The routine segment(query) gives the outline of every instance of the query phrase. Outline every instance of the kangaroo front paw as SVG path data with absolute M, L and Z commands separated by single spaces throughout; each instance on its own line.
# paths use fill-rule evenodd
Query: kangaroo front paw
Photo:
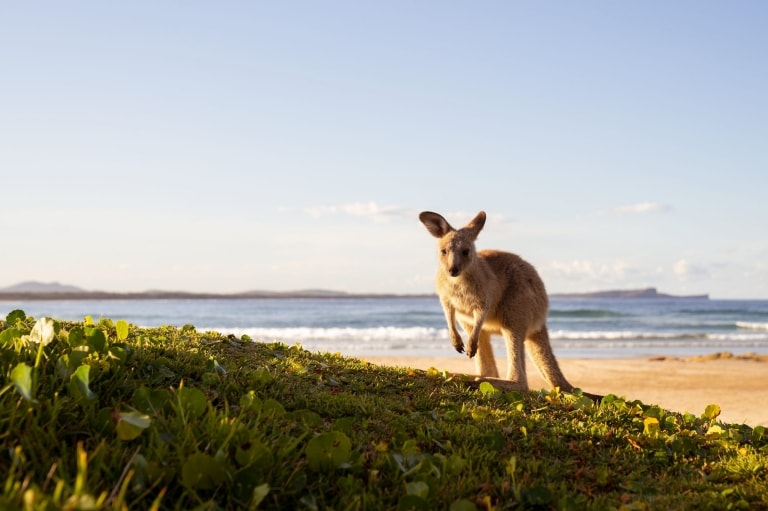
M 469 338 L 466 353 L 467 354 L 469 358 L 473 358 L 477 352 L 478 346 L 478 339 L 474 338 Z
M 457 352 L 462 353 L 464 352 L 464 345 L 463 341 L 459 335 L 452 335 L 451 340 L 451 342 L 454 348 L 455 348 Z

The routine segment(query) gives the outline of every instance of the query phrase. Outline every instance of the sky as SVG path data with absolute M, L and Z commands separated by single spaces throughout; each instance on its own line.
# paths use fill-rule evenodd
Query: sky
M 536 266 L 551 293 L 654 287 L 669 294 L 709 294 L 715 298 L 768 298 L 768 3 L 761 1 L 455 1 L 117 2 L 3 2 L 0 18 L 0 288 L 28 280 L 65 283 L 91 290 L 134 291 L 157 289 L 208 292 L 321 289 L 382 293 L 433 292 L 437 244 L 418 220 L 419 211 L 435 210 L 459 228 L 483 209 L 489 216 L 476 246 L 515 252 Z

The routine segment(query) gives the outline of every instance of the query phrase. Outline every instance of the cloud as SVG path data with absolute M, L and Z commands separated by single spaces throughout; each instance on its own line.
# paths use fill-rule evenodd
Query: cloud
M 548 270 L 559 277 L 570 280 L 580 280 L 585 279 L 604 283 L 619 281 L 636 272 L 630 265 L 623 261 L 617 261 L 611 264 L 595 264 L 589 261 L 575 260 L 570 262 L 554 261 L 549 266 Z
M 617 215 L 621 216 L 632 215 L 640 215 L 658 213 L 665 213 L 671 211 L 672 207 L 668 205 L 654 202 L 642 202 L 638 203 L 620 206 L 611 210 L 607 210 L 598 211 L 598 215 L 602 216 L 609 215 Z
M 423 210 L 413 209 L 395 205 L 383 206 L 375 202 L 357 202 L 331 206 L 323 206 L 303 209 L 304 213 L 316 218 L 327 216 L 338 215 L 368 219 L 377 223 L 385 223 L 395 220 L 417 221 L 419 213 Z M 477 211 L 473 212 L 463 211 L 444 212 L 442 215 L 457 229 L 463 226 L 477 215 Z M 500 225 L 506 225 L 511 222 L 503 214 L 488 213 L 487 224 Z M 290 208 L 280 208 L 281 213 L 289 212 Z
M 351 203 L 335 206 L 324 206 L 313 208 L 304 208 L 305 213 L 317 218 L 324 216 L 341 214 L 349 216 L 367 218 L 378 223 L 387 222 L 393 219 L 404 218 L 416 218 L 417 212 L 409 209 L 397 206 L 381 206 L 375 202 L 359 202 Z
M 674 274 L 682 281 L 698 278 L 708 277 L 709 273 L 708 269 L 702 266 L 694 265 L 690 263 L 685 259 L 681 259 L 674 264 L 673 269 Z

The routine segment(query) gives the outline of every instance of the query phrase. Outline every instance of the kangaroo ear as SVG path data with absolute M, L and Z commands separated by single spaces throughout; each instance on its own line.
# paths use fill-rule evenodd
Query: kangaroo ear
M 475 238 L 483 228 L 486 221 L 486 214 L 484 211 L 480 211 L 473 220 L 468 223 L 464 228 L 469 230 L 474 231 Z
M 441 238 L 450 232 L 455 230 L 442 216 L 436 213 L 428 211 L 423 211 L 419 216 L 420 221 L 424 224 L 428 231 L 436 238 Z

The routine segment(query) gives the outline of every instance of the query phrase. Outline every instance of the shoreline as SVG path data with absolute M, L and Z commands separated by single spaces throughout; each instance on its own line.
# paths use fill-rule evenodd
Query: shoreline
M 733 355 L 729 353 L 715 354 L 682 358 L 676 357 L 644 357 L 612 359 L 588 358 L 558 358 L 561 369 L 572 385 L 585 391 L 602 395 L 613 394 L 632 400 L 639 400 L 648 405 L 656 405 L 671 411 L 701 416 L 708 405 L 717 404 L 722 409 L 718 420 L 728 423 L 768 426 L 768 410 L 763 405 L 768 384 L 768 355 Z M 475 375 L 474 361 L 462 356 L 451 357 L 362 356 L 358 357 L 373 364 L 426 370 L 433 367 L 441 371 Z M 526 359 L 526 370 L 530 389 L 548 388 L 530 359 Z M 502 376 L 505 371 L 506 359 L 496 358 Z

